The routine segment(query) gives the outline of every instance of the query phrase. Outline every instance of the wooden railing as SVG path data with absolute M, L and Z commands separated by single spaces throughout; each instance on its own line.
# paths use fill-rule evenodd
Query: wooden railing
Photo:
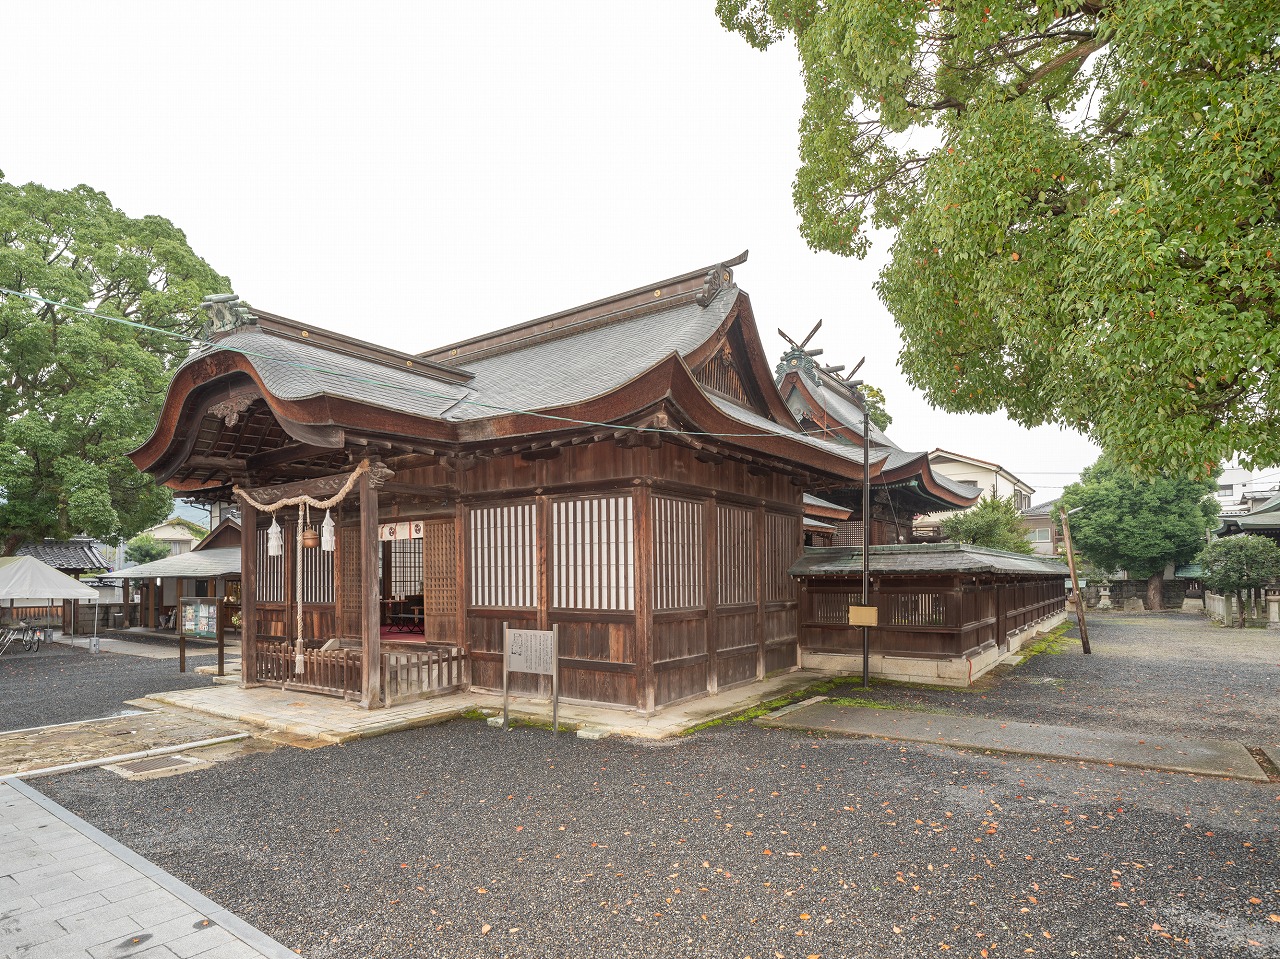
M 382 655 L 382 702 L 388 706 L 455 690 L 464 684 L 465 649 L 454 646 L 434 646 L 424 650 L 384 651 Z
M 342 648 L 334 650 L 304 649 L 304 670 L 295 674 L 295 649 L 287 643 L 260 639 L 256 642 L 256 679 L 259 683 L 277 685 L 284 689 L 293 689 L 349 698 L 359 698 L 362 690 L 362 655 L 360 650 Z

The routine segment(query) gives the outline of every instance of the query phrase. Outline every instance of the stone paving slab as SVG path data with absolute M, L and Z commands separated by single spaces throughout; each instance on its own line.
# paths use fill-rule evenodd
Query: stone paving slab
M 152 694 L 134 703 L 180 708 L 321 742 L 336 743 L 447 721 L 477 709 L 491 715 L 502 710 L 502 696 L 479 692 L 456 693 L 375 710 L 362 710 L 357 704 L 330 697 L 268 687 L 215 686 Z M 592 738 L 611 734 L 656 740 L 678 735 L 697 725 L 738 713 L 752 706 L 830 678 L 829 673 L 812 670 L 796 670 L 711 696 L 668 707 L 652 716 L 641 716 L 633 710 L 560 703 L 559 716 L 562 730 L 579 731 Z M 512 698 L 509 711 L 513 720 L 550 724 L 552 711 L 550 701 Z
M 1192 741 L 1158 737 L 1138 732 L 1119 732 L 902 710 L 844 706 L 822 702 L 780 715 L 762 717 L 756 723 L 771 727 L 925 743 L 1074 761 L 1097 762 L 1120 766 L 1265 782 L 1269 779 L 1242 743 L 1206 740 Z
M 40 728 L 0 733 L 0 776 L 27 772 L 71 763 L 102 759 L 169 746 L 173 746 L 225 736 L 244 731 L 243 725 L 224 721 L 216 721 L 185 711 L 157 710 L 153 709 L 133 715 Z
M 11 777 L 0 779 L 0 840 L 11 841 L 23 856 L 5 855 L 0 866 L 0 956 L 6 959 L 100 959 L 128 954 L 132 959 L 152 959 L 199 956 L 205 959 L 282 959 L 296 954 L 61 807 L 20 780 Z
M 164 637 L 171 640 L 171 644 L 142 643 L 107 635 L 98 637 L 99 649 L 103 652 L 108 652 L 150 659 L 165 660 L 177 660 L 181 656 L 177 637 Z M 187 641 L 187 657 L 216 655 L 217 649 L 216 643 L 210 643 Z M 72 647 L 89 648 L 92 637 L 82 636 L 67 636 L 59 635 L 52 642 Z M 240 655 L 239 643 L 226 643 L 224 656 Z

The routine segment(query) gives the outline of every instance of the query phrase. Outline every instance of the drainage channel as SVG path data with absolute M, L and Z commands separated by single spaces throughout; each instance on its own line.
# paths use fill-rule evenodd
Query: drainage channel
M 244 732 L 171 746 L 157 747 L 152 749 L 106 757 L 64 764 L 0 776 L 0 781 L 15 779 L 25 780 L 50 776 L 84 769 L 148 759 L 186 751 L 250 738 L 250 733 Z
M 127 709 L 109 716 L 25 728 L 0 731 L 0 736 L 33 732 L 41 732 L 47 730 L 100 722 L 104 722 L 132 716 L 148 714 L 153 711 L 140 709 Z

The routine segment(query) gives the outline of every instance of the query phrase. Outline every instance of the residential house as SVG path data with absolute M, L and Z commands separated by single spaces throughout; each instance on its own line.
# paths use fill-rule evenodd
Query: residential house
M 1055 519 L 1058 512 L 1059 499 L 1055 499 L 1031 506 L 1022 510 L 1022 519 L 1028 529 L 1027 539 L 1032 544 L 1034 552 L 1040 555 L 1057 556 L 1065 547 Z
M 1020 511 L 1030 508 L 1033 488 L 1000 465 L 938 448 L 931 452 L 928 457 L 930 466 L 934 472 L 956 482 L 973 485 L 979 492 L 978 497 L 1013 497 L 1015 507 Z M 941 538 L 940 527 L 942 521 L 960 510 L 933 513 L 916 521 L 914 531 L 917 538 L 923 541 L 936 541 Z

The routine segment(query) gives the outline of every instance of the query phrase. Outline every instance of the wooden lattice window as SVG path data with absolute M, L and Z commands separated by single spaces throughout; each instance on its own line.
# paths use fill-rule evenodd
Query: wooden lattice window
M 423 576 L 423 597 L 424 611 L 428 614 L 456 614 L 458 585 L 457 580 L 455 530 L 453 520 L 439 522 L 428 522 L 424 524 L 424 538 L 422 542 L 424 555 Z
M 307 604 L 334 603 L 334 554 L 316 547 L 301 549 L 302 565 L 302 601 Z
M 260 527 L 257 531 L 257 552 L 255 594 L 257 601 L 268 603 L 283 603 L 285 599 L 285 583 L 288 566 L 284 552 L 279 556 L 268 556 L 267 544 L 269 529 Z M 292 542 L 294 531 L 291 525 L 282 525 L 283 543 L 287 545 Z
M 635 606 L 634 511 L 630 494 L 616 494 L 557 500 L 552 503 L 552 561 L 551 578 L 552 604 L 559 609 L 632 610 Z
M 718 507 L 717 522 L 718 581 L 717 600 L 719 606 L 755 604 L 757 575 L 755 556 L 755 535 L 754 510 L 721 504 Z
M 340 559 L 342 623 L 348 634 L 359 633 L 362 602 L 361 550 L 361 531 L 358 524 L 340 526 L 339 555 Z
M 382 542 L 382 548 L 390 553 L 391 578 L 390 591 L 392 599 L 400 599 L 421 595 L 423 588 L 423 544 L 421 539 L 397 539 Z
M 705 606 L 703 504 L 685 499 L 655 495 L 652 499 L 654 558 L 653 577 L 653 610 L 689 609 Z
M 795 582 L 787 571 L 801 552 L 800 516 L 769 512 L 766 516 L 766 537 L 764 555 L 765 597 L 768 602 L 783 602 L 795 599 L 797 592 Z
M 476 607 L 531 608 L 537 606 L 537 575 L 536 560 L 537 520 L 535 506 L 530 503 L 472 508 L 469 515 L 471 605 Z
M 810 605 L 809 622 L 816 624 L 835 625 L 848 625 L 849 606 L 861 603 L 861 592 L 845 591 L 827 591 L 815 590 L 810 592 Z
M 862 521 L 840 520 L 835 523 L 834 545 L 838 547 L 862 547 Z
M 730 347 L 726 345 L 710 358 L 696 374 L 696 379 L 704 386 L 713 391 L 736 400 L 744 404 L 748 404 L 748 397 Z
M 887 594 L 889 623 L 893 625 L 932 626 L 941 626 L 946 624 L 946 596 L 940 592 L 922 592 L 918 593 Z

